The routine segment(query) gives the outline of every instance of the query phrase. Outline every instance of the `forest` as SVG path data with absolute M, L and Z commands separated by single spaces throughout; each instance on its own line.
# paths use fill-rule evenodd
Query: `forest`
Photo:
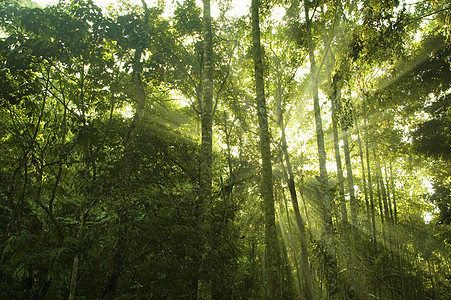
M 43 7 L 30 0 L 0 0 L 0 299 L 231 299 L 309 300 L 314 299 L 451 299 L 451 0 L 261 0 L 241 1 L 221 0 L 138 1 L 122 0 L 103 8 L 91 0 L 58 0 Z

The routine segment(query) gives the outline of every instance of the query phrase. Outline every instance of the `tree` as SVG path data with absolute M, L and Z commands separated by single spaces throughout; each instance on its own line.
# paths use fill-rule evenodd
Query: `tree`
M 262 163 L 262 170 L 261 193 L 263 199 L 264 205 L 265 235 L 265 244 L 266 250 L 265 261 L 266 263 L 265 267 L 268 285 L 268 293 L 267 298 L 272 299 L 282 299 L 281 290 L 279 286 L 280 278 L 280 252 L 278 242 L 275 218 L 271 154 L 270 145 L 270 136 L 268 127 L 263 70 L 260 36 L 260 4 L 259 0 L 253 0 L 251 8 L 253 52 L 253 56 L 255 75 L 255 83 L 257 110 L 259 125 L 260 148 Z
M 310 9 L 317 9 L 311 6 L 305 0 L 304 5 L 304 9 L 306 24 L 306 42 L 310 64 L 310 71 L 315 120 L 316 136 L 318 152 L 320 175 L 320 193 L 323 204 L 324 240 L 325 267 L 326 271 L 327 289 L 328 295 L 332 298 L 336 296 L 337 292 L 337 270 L 335 254 L 335 250 L 333 232 L 331 200 L 330 197 L 326 161 L 326 155 L 324 141 L 324 137 L 320 105 L 318 91 L 318 78 L 319 70 L 316 63 L 315 56 L 315 46 L 313 41 L 312 30 L 313 17 L 310 17 Z
M 211 233 L 211 209 L 212 161 L 212 140 L 213 80 L 213 46 L 211 18 L 210 0 L 203 0 L 203 6 L 204 62 L 204 74 L 201 112 L 202 120 L 202 137 L 200 159 L 200 179 L 199 198 L 201 211 L 200 216 L 201 231 L 203 236 L 203 245 L 202 262 L 200 268 L 200 278 L 199 278 L 197 299 L 212 299 L 212 293 L 211 280 L 209 271 L 212 266 L 208 264 L 211 250 L 211 243 L 210 239 Z

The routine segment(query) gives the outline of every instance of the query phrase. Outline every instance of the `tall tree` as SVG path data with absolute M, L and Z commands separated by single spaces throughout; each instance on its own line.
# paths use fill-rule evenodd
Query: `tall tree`
M 339 100 L 341 97 L 341 80 L 337 80 L 337 76 L 333 76 L 331 71 L 332 67 L 335 63 L 335 59 L 331 50 L 330 58 L 331 62 L 327 61 L 326 68 L 328 74 L 329 94 L 331 105 L 331 111 L 332 129 L 334 141 L 334 150 L 339 188 L 339 197 L 340 203 L 341 221 L 346 231 L 348 224 L 348 220 L 345 196 L 344 183 L 343 169 L 341 159 L 340 142 L 338 130 L 339 128 L 339 115 L 340 111 Z
M 268 299 L 282 299 L 282 293 L 279 286 L 280 278 L 280 252 L 278 243 L 277 230 L 275 222 L 275 214 L 271 155 L 270 142 L 270 135 L 268 125 L 268 119 L 266 105 L 263 67 L 260 34 L 260 13 L 259 15 L 260 4 L 260 0 L 252 0 L 251 9 L 253 50 L 253 54 L 257 110 L 259 125 L 260 149 L 262 161 L 262 170 L 261 193 L 263 198 L 264 206 L 266 261 L 265 269 L 268 283 Z
M 287 171 L 286 179 L 291 198 L 297 226 L 301 243 L 301 267 L 304 280 L 304 294 L 306 299 L 313 299 L 313 287 L 312 278 L 309 265 L 309 257 L 305 222 L 300 213 L 293 171 L 288 149 L 285 126 L 284 118 L 281 101 L 282 101 L 282 94 L 281 79 L 279 78 L 277 83 L 276 98 L 277 122 L 281 131 L 282 149 Z
M 311 7 L 311 3 L 304 1 L 304 8 L 306 27 L 306 42 L 310 64 L 310 71 L 312 92 L 314 108 L 315 125 L 318 156 L 319 160 L 320 178 L 320 192 L 322 204 L 324 228 L 324 258 L 326 274 L 328 296 L 332 298 L 336 296 L 338 292 L 337 279 L 337 264 L 335 255 L 334 234 L 332 219 L 332 211 L 326 163 L 326 153 L 325 149 L 324 136 L 319 98 L 318 76 L 319 72 L 315 57 L 315 45 L 313 39 L 313 15 L 310 17 L 310 10 L 318 7 Z
M 354 176 L 352 170 L 351 156 L 349 144 L 349 140 L 348 129 L 346 125 L 342 126 L 343 141 L 344 147 L 345 160 L 347 175 L 348 191 L 350 198 L 351 218 L 353 227 L 358 225 L 357 216 L 358 218 L 356 199 L 354 185 Z
M 212 287 L 210 274 L 209 257 L 211 253 L 211 214 L 212 180 L 212 119 L 213 109 L 212 105 L 213 101 L 213 44 L 211 20 L 211 15 L 210 0 L 203 0 L 203 23 L 204 69 L 203 87 L 201 113 L 201 132 L 202 136 L 201 141 L 200 164 L 200 187 L 199 191 L 200 213 L 200 222 L 202 239 L 202 251 L 201 264 L 199 272 L 197 299 L 203 299 L 207 300 L 212 298 Z

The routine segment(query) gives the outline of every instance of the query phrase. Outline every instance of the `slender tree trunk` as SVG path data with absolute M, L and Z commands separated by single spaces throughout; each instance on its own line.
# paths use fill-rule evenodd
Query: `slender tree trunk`
M 381 221 L 382 229 L 382 234 L 384 245 L 386 245 L 388 239 L 389 241 L 389 236 L 386 235 L 390 233 L 387 224 L 389 221 L 388 212 L 386 204 L 386 197 L 384 185 L 381 170 L 379 158 L 377 152 L 375 143 L 374 142 L 372 147 L 375 164 L 376 172 L 376 182 L 378 202 Z
M 312 24 L 309 14 L 309 2 L 304 0 L 304 6 L 306 25 L 307 25 L 306 32 L 307 44 L 310 63 L 310 74 L 312 82 L 312 88 L 314 107 L 316 134 L 320 171 L 320 179 L 321 189 L 320 193 L 323 204 L 324 239 L 325 255 L 324 260 L 328 294 L 331 299 L 335 298 L 338 294 L 337 277 L 337 263 L 335 255 L 334 234 L 331 211 L 332 211 L 331 207 L 330 194 L 328 184 L 328 178 L 326 164 L 326 155 L 324 141 L 324 135 L 322 125 L 321 111 L 319 102 L 318 87 L 318 73 L 314 53 L 315 48 L 312 36 Z
M 76 253 L 75 257 L 74 257 L 72 270 L 70 284 L 69 296 L 69 300 L 74 300 L 75 298 L 76 288 L 78 276 L 78 271 L 80 258 L 79 253 Z M 76 241 L 79 242 L 81 238 L 85 221 L 85 220 L 84 216 L 82 216 L 77 233 Z
M 360 134 L 359 121 L 355 118 L 355 114 L 354 117 L 355 121 L 356 119 L 357 139 L 359 150 L 360 164 L 362 172 L 362 185 L 364 193 L 365 204 L 366 208 L 366 220 L 367 230 L 371 232 L 371 213 L 369 201 L 368 189 L 366 177 L 366 174 L 364 158 L 362 142 Z
M 73 261 L 72 273 L 71 276 L 70 285 L 69 300 L 73 300 L 75 299 L 75 295 L 77 280 L 78 271 L 79 263 L 79 256 L 80 255 L 76 254 Z
M 386 220 L 385 221 L 389 222 L 390 221 L 389 208 L 388 209 L 387 194 L 383 178 L 381 166 L 380 162 L 379 157 L 377 154 L 376 146 L 374 144 L 373 149 L 373 153 L 376 165 L 376 172 L 377 182 L 379 189 L 380 194 L 379 196 L 381 215 L 381 219 L 382 217 Z
M 226 144 L 228 171 L 228 175 L 229 177 L 227 185 L 222 185 L 224 186 L 223 190 L 224 192 L 225 210 L 223 220 L 224 224 L 226 224 L 228 217 L 229 207 L 232 201 L 232 197 L 235 180 L 235 175 L 233 171 L 232 159 L 230 143 L 230 136 L 231 128 L 229 131 L 229 127 L 227 117 L 227 113 L 225 112 L 223 113 L 224 123 L 224 131 L 226 140 Z
M 382 224 L 384 230 L 384 225 L 386 220 L 383 206 L 382 201 L 381 183 L 380 176 L 380 166 L 376 152 L 375 146 L 374 143 L 372 147 L 373 153 L 373 158 L 375 162 L 376 166 L 375 165 L 376 171 L 376 182 L 377 194 L 379 209 L 380 216 Z
M 352 170 L 351 155 L 349 146 L 348 133 L 347 129 L 343 129 L 342 134 L 343 134 L 344 150 L 346 165 L 347 176 L 348 190 L 350 198 L 350 203 L 351 217 L 353 226 L 358 226 L 358 215 L 356 199 L 354 185 L 354 178 Z
M 304 209 L 304 214 L 306 218 L 307 221 L 307 225 L 310 230 L 308 231 L 309 235 L 309 240 L 312 241 L 313 241 L 312 232 L 312 226 L 309 215 L 309 212 L 306 201 L 305 202 L 304 196 L 302 192 L 302 190 L 300 187 L 300 195 L 303 203 Z M 301 183 L 301 187 L 305 184 Z M 302 178 L 301 179 L 302 181 Z
M 282 190 L 282 196 L 284 200 L 285 207 L 285 211 L 288 225 L 288 232 L 291 233 L 293 230 L 292 218 L 289 213 L 288 207 L 285 194 L 283 188 Z M 302 273 L 297 270 L 301 269 L 300 265 L 298 261 L 298 256 L 293 254 L 293 258 L 297 272 L 296 273 L 297 285 L 298 283 L 299 290 L 302 290 L 301 274 Z M 290 234 L 289 235 L 290 243 L 292 248 L 296 249 L 297 247 L 292 234 Z
M 269 132 L 266 105 L 264 86 L 263 67 L 261 50 L 259 16 L 259 0 L 252 0 L 252 26 L 253 48 L 253 56 L 255 72 L 256 95 L 257 109 L 259 124 L 260 148 L 262 159 L 262 173 L 261 192 L 264 203 L 265 227 L 266 263 L 265 267 L 268 284 L 268 292 L 267 299 L 272 299 L 277 300 L 282 298 L 281 290 L 279 286 L 280 280 L 280 258 L 275 217 L 273 186 L 272 167 L 270 145 L 270 136 Z
M 203 0 L 203 18 L 204 50 L 204 74 L 201 117 L 201 125 L 202 135 L 200 159 L 200 187 L 199 191 L 200 211 L 200 220 L 202 244 L 202 261 L 199 270 L 199 274 L 197 295 L 197 299 L 207 300 L 212 298 L 212 285 L 210 273 L 211 267 L 207 263 L 211 250 L 210 234 L 211 228 L 211 212 L 212 169 L 212 142 L 213 78 L 213 45 L 211 21 L 211 17 L 210 0 Z
M 279 233 L 282 238 L 283 242 L 281 245 L 281 258 L 280 256 L 281 262 L 281 273 L 282 283 L 281 287 L 284 297 L 293 298 L 296 294 L 295 287 L 292 274 L 293 274 L 291 264 L 288 257 L 288 238 L 287 238 L 285 222 L 280 215 L 279 221 L 276 225 Z M 286 203 L 286 199 L 281 199 L 277 194 L 277 189 L 275 189 L 275 199 L 279 204 L 279 208 L 282 215 L 283 210 L 282 206 L 282 202 Z M 282 196 L 285 197 L 285 195 Z
M 338 83 L 331 78 L 332 76 L 329 64 L 327 64 L 327 72 L 329 76 L 329 84 L 331 87 L 331 91 L 329 96 L 331 104 L 332 127 L 334 142 L 335 157 L 337 172 L 337 176 L 339 187 L 339 199 L 341 215 L 342 220 L 341 220 L 344 230 L 347 231 L 349 226 L 348 219 L 347 210 L 345 196 L 344 181 L 343 170 L 341 159 L 340 147 L 339 143 L 340 141 L 338 132 L 339 122 L 339 107 L 338 102 L 341 96 L 341 88 Z
M 301 243 L 301 265 L 304 281 L 305 288 L 304 293 L 306 299 L 313 299 L 313 287 L 309 264 L 309 257 L 305 227 L 305 223 L 300 213 L 297 196 L 292 168 L 288 151 L 285 131 L 285 127 L 281 105 L 282 95 L 282 90 L 280 81 L 279 80 L 276 94 L 277 116 L 278 125 L 281 130 L 282 140 L 282 148 L 287 168 L 288 175 L 287 182 L 289 189 L 297 226 L 298 227 Z
M 392 223 L 394 219 L 392 203 L 390 194 L 391 190 L 390 183 L 390 179 L 388 175 L 388 169 L 386 164 L 384 163 L 385 182 L 386 187 L 387 201 L 389 210 L 390 220 Z
M 364 116 L 364 128 L 365 148 L 365 152 L 367 164 L 368 180 L 368 189 L 370 202 L 371 218 L 372 237 L 375 248 L 377 243 L 376 236 L 377 238 L 376 225 L 375 214 L 374 195 L 372 179 L 371 170 L 370 151 L 369 144 L 368 129 L 368 125 L 367 118 L 368 120 L 366 103 L 365 100 L 363 104 Z
M 393 172 L 392 164 L 391 160 L 389 165 L 390 173 L 390 180 L 392 193 L 392 197 L 394 216 L 394 222 L 396 223 L 398 222 L 397 211 L 396 195 L 395 192 L 396 192 L 395 187 Z

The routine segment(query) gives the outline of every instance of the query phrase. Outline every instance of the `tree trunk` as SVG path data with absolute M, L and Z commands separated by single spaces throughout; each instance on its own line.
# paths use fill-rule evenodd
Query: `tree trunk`
M 383 179 L 382 171 L 380 162 L 379 157 L 377 154 L 376 145 L 374 145 L 373 148 L 373 153 L 376 165 L 376 173 L 377 183 L 379 195 L 378 197 L 379 201 L 381 217 L 384 223 L 384 221 L 390 222 L 390 219 L 388 205 L 387 200 L 387 196 L 385 186 Z
M 342 134 L 343 134 L 344 150 L 346 166 L 347 176 L 348 190 L 350 198 L 350 206 L 352 225 L 357 227 L 358 223 L 358 216 L 356 199 L 354 185 L 354 179 L 352 171 L 352 167 L 350 150 L 349 146 L 348 133 L 347 129 L 343 129 Z
M 210 273 L 211 267 L 207 263 L 211 250 L 210 236 L 211 226 L 211 212 L 212 169 L 212 119 L 213 87 L 213 46 L 211 20 L 210 0 L 203 0 L 203 18 L 204 50 L 204 74 L 201 116 L 201 128 L 202 134 L 200 160 L 200 180 L 199 191 L 200 213 L 200 230 L 202 242 L 202 259 L 199 271 L 197 299 L 203 299 L 207 300 L 212 298 L 212 286 Z
M 331 103 L 332 128 L 334 141 L 334 145 L 335 157 L 337 172 L 337 176 L 339 187 L 339 202 L 342 220 L 341 220 L 344 230 L 347 231 L 348 227 L 348 218 L 345 197 L 344 183 L 343 170 L 341 159 L 340 148 L 339 143 L 340 141 L 338 133 L 339 120 L 338 115 L 339 111 L 338 100 L 341 96 L 341 88 L 338 83 L 332 80 L 331 67 L 327 63 L 327 72 L 329 76 L 329 83 L 331 90 L 329 96 Z
M 75 295 L 77 282 L 78 274 L 79 262 L 80 260 L 79 253 L 76 253 L 75 257 L 74 257 L 72 270 L 70 283 L 69 300 L 73 300 L 75 299 Z M 76 240 L 79 243 L 82 235 L 85 219 L 83 215 L 78 229 Z
M 278 125 L 281 130 L 282 140 L 282 148 L 287 168 L 288 175 L 287 182 L 289 189 L 297 226 L 298 227 L 301 243 L 301 267 L 304 278 L 305 289 L 304 294 L 306 299 L 313 299 L 313 287 L 309 264 L 309 257 L 305 227 L 305 223 L 300 213 L 297 196 L 292 168 L 288 151 L 285 131 L 285 127 L 281 105 L 282 95 L 281 83 L 279 81 L 276 93 L 277 117 Z
M 312 26 L 309 14 L 309 1 L 304 1 L 306 28 L 307 45 L 310 63 L 310 74 L 312 82 L 312 88 L 314 107 L 316 134 L 320 171 L 320 180 L 321 188 L 320 195 L 323 202 L 324 241 L 325 252 L 325 257 L 324 258 L 327 284 L 327 290 L 330 300 L 336 297 L 338 293 L 337 278 L 337 263 L 335 255 L 334 234 L 331 211 L 331 204 L 329 192 L 328 179 L 326 164 L 326 155 L 324 141 L 324 137 L 318 91 L 318 74 L 314 53 L 315 48 L 312 36 Z
M 366 225 L 368 231 L 371 231 L 371 211 L 369 201 L 368 189 L 366 177 L 365 163 L 364 160 L 363 147 L 361 138 L 360 133 L 359 123 L 357 119 L 356 120 L 355 115 L 353 112 L 353 116 L 356 121 L 357 139 L 359 150 L 360 164 L 362 172 L 362 185 L 364 193 L 365 204 L 366 208 Z
M 375 145 L 372 146 L 373 153 L 373 157 L 375 162 L 376 174 L 376 189 L 380 216 L 382 225 L 383 236 L 385 239 L 385 220 L 386 222 L 382 200 L 381 184 L 380 175 L 380 166 L 378 160 L 378 158 L 376 154 Z
M 384 163 L 385 182 L 386 187 L 387 201 L 389 210 L 390 220 L 392 223 L 394 219 L 392 204 L 390 193 L 391 192 L 390 181 L 388 174 L 388 169 L 386 164 Z
M 375 248 L 377 243 L 376 238 L 377 234 L 376 229 L 375 210 L 374 201 L 374 195 L 372 179 L 371 171 L 370 154 L 369 144 L 368 129 L 368 125 L 367 118 L 368 120 L 366 103 L 365 100 L 363 104 L 364 116 L 364 130 L 365 148 L 365 152 L 367 164 L 368 180 L 368 189 L 370 202 L 371 218 L 372 237 Z
M 295 242 L 292 234 L 290 234 L 293 230 L 292 218 L 290 215 L 284 190 L 282 188 L 282 197 L 284 201 L 285 206 L 284 207 L 285 210 L 288 227 L 288 231 L 289 233 L 287 239 L 289 238 L 290 243 L 292 248 L 297 249 L 296 244 Z M 301 269 L 300 265 L 298 261 L 298 256 L 293 254 L 293 258 L 297 272 L 296 273 L 296 277 L 298 286 L 300 291 L 302 290 L 301 273 L 297 270 Z
M 270 145 L 270 139 L 267 116 L 264 86 L 263 68 L 260 37 L 259 14 L 259 0 L 252 0 L 252 26 L 253 48 L 253 56 L 255 73 L 256 95 L 257 109 L 259 124 L 260 148 L 262 160 L 262 172 L 261 193 L 264 201 L 265 229 L 266 261 L 265 269 L 268 283 L 268 292 L 267 299 L 277 300 L 282 298 L 281 290 L 279 286 L 280 280 L 280 258 L 275 218 L 274 198 L 273 189 L 272 167 Z
M 231 128 L 229 131 L 229 127 L 227 117 L 227 113 L 225 112 L 223 113 L 224 125 L 224 130 L 226 142 L 227 161 L 228 167 L 228 173 L 229 179 L 227 185 L 223 185 L 223 191 L 225 204 L 225 208 L 223 220 L 224 224 L 226 224 L 228 217 L 229 207 L 232 201 L 233 190 L 235 183 L 235 175 L 233 170 L 232 157 L 230 143 L 230 138 Z M 232 122 L 232 126 L 233 124 L 235 122 Z
M 394 177 L 393 174 L 392 162 L 390 161 L 389 167 L 390 169 L 390 180 L 392 193 L 392 197 L 394 216 L 394 222 L 396 223 L 398 222 L 397 211 L 397 207 L 395 191 Z
M 75 299 L 75 295 L 77 280 L 78 269 L 79 263 L 79 258 L 78 254 L 76 254 L 73 261 L 72 273 L 71 276 L 70 285 L 69 300 L 73 300 Z
M 292 273 L 293 273 L 290 261 L 288 255 L 288 240 L 285 232 L 286 228 L 281 216 L 277 225 L 276 226 L 284 243 L 282 243 L 280 248 L 281 250 L 280 254 L 281 264 L 281 277 L 282 281 L 281 288 L 284 297 L 292 299 L 296 293 Z M 282 201 L 279 197 L 279 200 L 276 193 L 275 199 L 278 199 L 279 204 L 279 208 L 281 208 L 281 203 Z M 287 200 L 283 199 L 284 203 Z

